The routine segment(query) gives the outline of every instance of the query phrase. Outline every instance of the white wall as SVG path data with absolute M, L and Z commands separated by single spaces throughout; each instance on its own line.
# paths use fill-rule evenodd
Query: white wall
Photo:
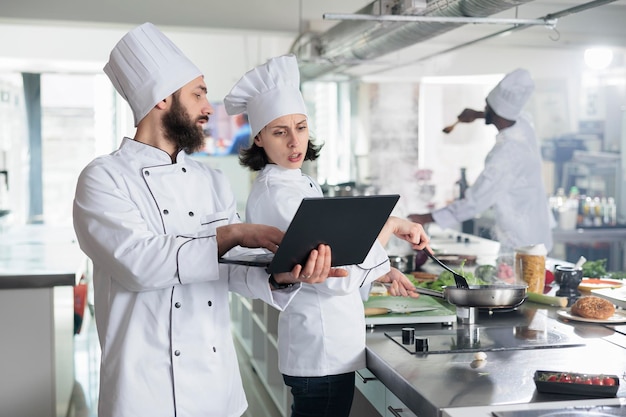
M 485 42 L 407 66 L 399 66 L 395 70 L 364 77 L 365 82 L 419 82 L 423 77 L 440 76 L 494 75 L 506 73 L 517 67 L 524 67 L 532 73 L 538 87 L 531 110 L 543 138 L 577 130 L 586 94 L 588 80 L 593 78 L 593 73 L 584 67 L 582 50 L 555 43 L 544 49 L 494 46 Z M 88 24 L 63 26 L 44 22 L 20 23 L 0 21 L 0 53 L 0 71 L 43 71 L 100 72 L 113 46 L 131 27 L 123 25 L 109 26 Z M 221 100 L 231 87 L 245 71 L 273 56 L 287 52 L 296 34 L 274 32 L 270 33 L 160 27 L 205 72 L 210 100 Z M 417 56 L 435 52 L 437 48 L 446 49 L 434 42 L 424 42 L 384 58 L 388 61 L 397 59 L 401 62 L 411 59 L 411 54 Z M 617 77 L 624 81 L 624 50 L 616 49 L 616 63 L 608 72 L 617 72 Z M 442 122 L 448 123 L 449 114 L 444 114 Z M 469 105 L 458 101 L 459 108 Z M 454 108 L 453 102 L 447 108 Z
M 135 129 L 129 106 L 118 96 L 120 104 L 116 113 L 118 129 L 111 140 L 111 109 L 116 105 L 112 101 L 111 84 L 102 71 L 111 50 L 123 35 L 134 26 L 115 25 L 73 24 L 63 25 L 46 22 L 9 22 L 0 20 L 0 81 L 7 77 L 17 78 L 15 85 L 21 88 L 20 72 L 50 73 L 61 74 L 98 74 L 96 88 L 99 98 L 93 103 L 96 115 L 96 156 L 108 153 L 117 147 L 123 136 L 133 137 Z M 232 86 L 246 71 L 274 56 L 286 53 L 295 35 L 284 33 L 261 33 L 257 32 L 191 29 L 160 27 L 162 31 L 172 39 L 205 74 L 209 100 L 221 102 Z M 11 222 L 24 223 L 27 196 L 28 164 L 23 162 L 28 158 L 26 131 L 19 135 L 7 132 L 6 122 L 0 130 L 0 169 L 8 169 L 11 174 L 10 179 L 13 184 L 25 184 L 21 187 L 11 186 Z M 249 184 L 249 174 L 243 182 L 241 177 L 229 171 L 232 183 L 242 182 L 236 187 L 238 200 L 244 192 L 239 189 Z M 53 92 L 55 100 L 67 97 L 67 101 L 74 102 L 78 98 L 69 89 Z M 15 113 L 2 115 L 15 119 Z M 62 200 L 71 203 L 71 198 Z M 92 92 L 83 95 L 88 98 Z M 66 187 L 72 193 L 73 187 Z
M 438 76 L 438 77 L 504 74 L 518 67 L 527 68 L 537 84 L 537 90 L 546 93 L 556 88 L 566 96 L 563 105 L 567 107 L 569 131 L 576 131 L 586 88 L 590 79 L 617 75 L 623 82 L 626 72 L 625 62 L 626 52 L 625 48 L 612 48 L 615 56 L 612 65 L 607 70 L 595 71 L 588 69 L 584 62 L 584 46 L 574 47 L 564 44 L 555 43 L 543 48 L 510 47 L 494 46 L 484 42 L 444 54 L 438 55 L 431 59 L 408 66 L 401 66 L 400 62 L 409 62 L 423 56 L 445 49 L 444 45 L 434 46 L 428 43 L 417 44 L 397 54 L 391 54 L 384 59 L 391 62 L 398 61 L 397 68 L 383 73 L 361 74 L 366 81 L 377 82 L 420 81 L 423 77 Z
M 433 175 L 432 182 L 438 186 L 433 201 L 438 207 L 454 196 L 454 182 L 459 178 L 459 167 L 466 166 L 470 185 L 481 170 L 485 154 L 493 144 L 496 130 L 481 123 L 459 126 L 448 136 L 440 130 L 454 121 L 464 107 L 483 109 L 486 95 L 504 74 L 518 67 L 529 69 L 535 81 L 536 89 L 526 108 L 534 120 L 538 138 L 542 140 L 577 132 L 581 121 L 599 120 L 605 123 L 604 150 L 616 151 L 623 150 L 626 108 L 624 49 L 614 48 L 614 62 L 608 70 L 592 71 L 585 66 L 583 48 L 539 48 L 535 49 L 498 47 L 486 45 L 475 45 L 470 47 L 438 56 L 430 60 L 384 72 L 360 72 L 367 92 L 358 107 L 362 118 L 369 123 L 368 135 L 376 152 L 370 153 L 374 174 L 382 179 L 377 185 L 387 192 L 399 192 L 403 197 L 399 206 L 414 211 L 425 211 L 417 191 L 420 185 L 415 176 L 418 169 L 432 169 Z M 385 61 L 411 62 L 411 53 L 427 56 L 432 45 L 422 44 L 420 54 L 415 53 L 418 45 L 402 52 L 401 56 L 389 55 Z M 544 178 L 548 191 L 553 191 L 553 168 L 546 163 Z M 415 108 L 415 92 L 419 88 L 419 123 Z M 612 103 L 604 98 L 609 89 L 612 94 Z M 588 106 L 588 101 L 595 98 L 598 103 L 594 106 Z M 590 107 L 597 107 L 595 114 L 591 114 Z M 378 142 L 389 142 L 378 149 Z M 374 112 L 371 108 L 372 103 L 378 106 Z M 625 169 L 621 181 L 626 181 Z M 419 136 L 419 150 L 415 148 Z
M 119 40 L 132 26 L 119 25 L 115 26 L 76 24 L 64 26 L 44 22 L 20 23 L 0 22 L 0 71 L 63 72 L 101 72 L 111 50 Z M 258 32 L 206 30 L 198 29 L 194 30 L 171 27 L 159 27 L 162 31 L 172 39 L 204 73 L 210 100 L 222 100 L 232 86 L 246 71 L 273 56 L 287 53 L 295 34 L 285 33 L 264 33 Z

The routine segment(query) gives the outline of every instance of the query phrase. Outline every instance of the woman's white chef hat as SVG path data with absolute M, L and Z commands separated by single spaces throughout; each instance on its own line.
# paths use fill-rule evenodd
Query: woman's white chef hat
M 129 104 L 133 112 L 135 128 L 157 103 L 167 97 L 192 80 L 202 75 L 201 71 L 188 59 L 176 45 L 151 23 L 145 23 L 127 33 L 116 45 L 111 52 L 109 62 L 105 65 L 104 70 L 118 92 Z
M 290 114 L 300 114 L 307 115 L 305 103 L 299 88 L 300 76 L 296 57 L 292 54 L 272 58 L 262 65 L 256 67 L 246 73 L 235 85 L 224 99 L 225 109 L 229 115 L 233 115 L 246 112 L 248 115 L 252 137 L 256 136 L 264 127 L 277 118 Z
M 488 95 L 486 99 L 488 104 L 498 116 L 508 120 L 516 120 L 534 89 L 534 83 L 528 71 L 524 69 L 517 69 L 506 75 Z

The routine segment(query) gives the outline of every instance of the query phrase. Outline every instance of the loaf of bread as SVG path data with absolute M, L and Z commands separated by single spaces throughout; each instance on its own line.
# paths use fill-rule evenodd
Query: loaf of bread
M 578 299 L 571 307 L 571 313 L 578 316 L 592 319 L 605 320 L 611 317 L 615 312 L 615 306 L 609 301 L 599 297 L 593 296 L 586 296 Z

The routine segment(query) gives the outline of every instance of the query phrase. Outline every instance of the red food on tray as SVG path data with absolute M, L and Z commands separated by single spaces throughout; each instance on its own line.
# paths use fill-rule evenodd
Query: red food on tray
M 599 374 L 587 374 L 568 372 L 550 371 L 540 370 L 535 372 L 534 379 L 536 387 L 539 392 L 597 397 L 615 397 L 619 388 L 619 377 L 615 375 Z

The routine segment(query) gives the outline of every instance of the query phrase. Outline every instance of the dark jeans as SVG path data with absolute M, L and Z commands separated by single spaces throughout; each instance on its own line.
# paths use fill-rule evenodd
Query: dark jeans
M 290 387 L 293 398 L 292 412 L 291 417 L 347 417 L 349 416 L 354 394 L 355 382 L 355 372 L 319 377 L 295 377 L 283 375 L 284 383 Z

